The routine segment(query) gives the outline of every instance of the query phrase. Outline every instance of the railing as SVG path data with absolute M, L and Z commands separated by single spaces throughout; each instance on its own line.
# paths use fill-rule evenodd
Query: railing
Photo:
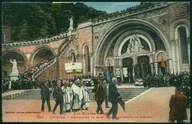
M 24 41 L 9 43 L 4 43 L 3 42 L 2 47 L 10 47 L 21 46 L 36 45 L 44 43 L 49 43 L 54 41 L 57 40 L 64 38 L 65 38 L 69 37 L 67 33 L 62 33 L 60 34 L 49 38 L 45 38 L 31 41 Z
M 67 43 L 63 49 L 59 54 L 59 55 L 55 57 L 55 58 L 51 60 L 44 66 L 40 68 L 32 75 L 32 79 L 34 80 L 43 72 L 53 65 L 57 62 L 57 59 L 58 61 L 61 57 L 69 48 L 76 40 L 76 35 L 71 35 L 73 36 L 69 36 L 67 40 L 65 42 Z

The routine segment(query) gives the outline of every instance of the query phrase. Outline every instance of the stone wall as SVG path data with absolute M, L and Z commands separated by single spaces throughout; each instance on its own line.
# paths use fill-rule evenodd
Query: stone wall
M 122 23 L 129 20 L 134 19 L 139 19 L 144 21 L 145 22 L 155 25 L 157 29 L 161 31 L 165 36 L 170 44 L 172 40 L 175 40 L 175 29 L 178 24 L 185 24 L 190 30 L 190 23 L 189 25 L 190 15 L 189 11 L 190 9 L 190 4 L 182 2 L 175 3 L 164 4 L 156 6 L 154 6 L 146 9 L 142 9 L 129 13 L 131 12 L 125 12 L 121 13 L 117 16 L 107 18 L 96 21 L 91 22 L 87 22 L 80 24 L 79 25 L 76 31 L 77 35 L 77 41 L 73 43 L 73 45 L 68 49 L 66 53 L 64 53 L 57 63 L 56 63 L 51 67 L 38 77 L 41 78 L 46 78 L 44 79 L 53 78 L 70 78 L 74 75 L 72 74 L 67 74 L 65 71 L 64 63 L 69 62 L 70 62 L 69 52 L 74 51 L 76 55 L 76 59 L 78 63 L 79 62 L 83 63 L 83 51 L 85 46 L 88 46 L 91 57 L 92 73 L 93 75 L 93 70 L 94 66 L 93 63 L 97 60 L 94 60 L 94 56 L 96 51 L 96 49 L 102 40 L 106 35 L 113 37 L 112 31 L 118 26 L 119 22 Z M 57 55 L 63 42 L 64 42 L 64 36 L 61 37 L 56 40 L 54 38 L 49 42 L 41 42 L 44 44 L 32 45 L 19 47 L 15 47 L 16 50 L 16 48 L 23 52 L 23 54 L 30 53 L 31 57 L 38 49 L 44 45 L 49 47 L 53 51 L 54 55 Z M 3 51 L 7 51 L 8 49 L 3 47 Z M 109 39 L 105 39 L 105 43 L 106 42 L 111 42 L 107 40 Z M 88 65 L 84 65 L 86 69 Z M 184 67 L 182 68 L 187 68 L 188 66 Z

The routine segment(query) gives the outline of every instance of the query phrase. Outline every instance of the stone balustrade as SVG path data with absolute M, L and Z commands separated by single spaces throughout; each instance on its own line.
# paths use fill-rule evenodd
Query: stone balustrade
M 67 34 L 69 33 L 61 33 L 61 34 L 48 38 L 41 39 L 30 41 L 26 41 L 9 43 L 4 43 L 3 42 L 2 47 L 13 47 L 22 46 L 37 45 L 45 43 L 49 43 L 63 38 L 72 37 Z M 72 35 L 75 35 L 76 33 L 77 32 L 73 32 Z

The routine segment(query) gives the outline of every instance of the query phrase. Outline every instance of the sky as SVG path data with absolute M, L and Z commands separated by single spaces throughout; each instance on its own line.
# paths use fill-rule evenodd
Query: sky
M 139 2 L 82 2 L 88 6 L 90 6 L 98 10 L 106 11 L 108 13 L 114 12 L 122 10 L 126 10 L 126 9 L 131 7 L 134 6 L 138 5 L 141 3 Z
M 108 13 L 114 12 L 118 11 L 125 10 L 128 8 L 132 7 L 133 6 L 139 5 L 141 3 L 139 2 L 81 2 L 88 6 L 90 6 L 98 10 L 106 11 Z M 60 2 L 63 3 L 69 3 L 71 2 Z M 53 2 L 56 3 L 60 3 L 58 2 Z M 73 2 L 71 3 L 76 3 L 77 2 Z

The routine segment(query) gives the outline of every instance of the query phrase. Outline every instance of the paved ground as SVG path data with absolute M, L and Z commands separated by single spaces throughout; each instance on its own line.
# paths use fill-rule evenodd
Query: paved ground
M 41 100 L 39 99 L 14 100 L 3 100 L 2 103 L 2 117 L 3 115 L 2 121 L 5 122 L 167 122 L 168 118 L 169 108 L 168 104 L 171 95 L 174 94 L 174 88 L 172 87 L 164 87 L 160 88 L 152 88 L 144 92 L 138 96 L 126 102 L 126 111 L 123 111 L 121 107 L 119 105 L 118 111 L 118 115 L 119 119 L 118 120 L 108 119 L 106 118 L 106 114 L 102 115 L 98 114 L 97 115 L 95 111 L 96 109 L 96 103 L 91 101 L 90 105 L 89 110 L 82 110 L 75 112 L 65 113 L 62 115 L 59 114 L 59 108 L 57 108 L 56 114 L 52 114 L 52 113 L 47 111 L 47 109 L 43 112 L 40 111 L 41 104 Z M 109 112 L 109 108 L 105 108 L 103 103 L 103 108 L 105 113 Z M 190 111 L 191 110 L 187 109 L 188 115 L 188 119 L 187 121 L 189 122 Z M 52 99 L 51 102 L 52 109 L 55 103 Z M 46 109 L 48 107 L 45 105 Z

